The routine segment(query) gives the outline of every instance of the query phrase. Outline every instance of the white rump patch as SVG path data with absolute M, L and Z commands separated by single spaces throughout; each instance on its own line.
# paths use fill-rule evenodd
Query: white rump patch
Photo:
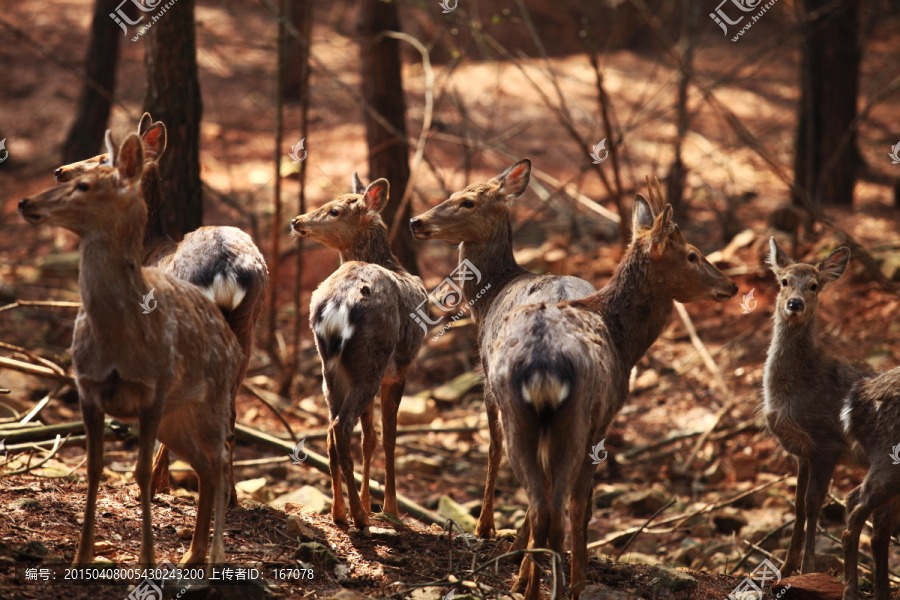
M 336 302 L 329 302 L 322 313 L 321 319 L 316 323 L 315 328 L 316 333 L 321 337 L 329 340 L 338 336 L 342 341 L 342 345 L 353 336 L 354 328 L 350 321 L 349 308 L 345 305 L 340 304 Z
M 221 273 L 217 273 L 212 283 L 209 287 L 201 289 L 217 306 L 228 309 L 233 310 L 239 306 L 246 295 L 246 291 L 236 280 L 233 274 L 224 275 Z
M 570 385 L 566 382 L 562 382 L 556 377 L 543 372 L 534 372 L 529 379 L 522 384 L 522 394 L 525 401 L 534 404 L 539 410 L 545 405 L 550 405 L 551 408 L 555 408 L 569 397 Z
M 851 415 L 852 409 L 851 400 L 849 396 L 844 399 L 843 403 L 843 407 L 840 413 L 840 418 L 843 428 L 845 434 L 850 435 L 851 423 Z

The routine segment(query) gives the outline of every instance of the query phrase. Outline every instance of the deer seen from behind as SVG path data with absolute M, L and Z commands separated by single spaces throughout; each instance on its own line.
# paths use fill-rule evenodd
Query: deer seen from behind
M 165 231 L 161 214 L 163 199 L 159 161 L 167 148 L 167 133 L 163 122 L 153 122 L 149 113 L 144 113 L 137 131 L 143 143 L 145 165 L 140 187 L 148 215 L 143 232 L 143 248 L 141 264 L 154 267 L 199 287 L 219 308 L 241 345 L 244 361 L 241 370 L 242 376 L 246 372 L 252 350 L 256 324 L 260 314 L 268 285 L 268 272 L 264 258 L 249 235 L 236 227 L 222 226 L 207 226 L 186 234 L 181 242 L 176 242 Z M 110 167 L 110 153 L 105 153 L 89 159 L 58 168 L 53 175 L 58 182 L 66 182 L 99 167 Z M 169 486 L 169 454 L 164 445 L 159 448 L 154 460 L 153 494 Z M 233 504 L 237 503 L 232 474 L 230 498 Z
M 595 462 L 589 458 L 590 449 L 606 437 L 606 431 L 628 396 L 630 370 L 658 337 L 669 318 L 675 300 L 684 303 L 701 300 L 726 301 L 734 296 L 738 287 L 705 258 L 699 250 L 687 242 L 673 219 L 673 206 L 664 204 L 657 181 L 648 200 L 638 193 L 633 206 L 633 241 L 606 287 L 583 299 L 553 304 L 544 303 L 519 307 L 503 317 L 489 366 L 493 389 L 500 412 L 509 461 L 529 497 L 530 549 L 545 548 L 560 555 L 564 552 L 566 509 L 568 504 L 572 546 L 569 597 L 577 598 L 586 583 L 587 561 L 586 537 Z M 523 559 L 513 591 L 524 592 L 527 600 L 540 598 L 540 570 L 528 556 Z M 555 598 L 562 598 L 566 589 L 561 565 L 557 570 Z
M 873 522 L 871 544 L 875 565 L 875 600 L 890 600 L 890 590 L 888 561 L 891 536 L 900 522 L 900 367 L 876 377 L 857 382 L 844 402 L 841 414 L 841 420 L 846 434 L 857 442 L 870 468 L 863 482 L 847 496 L 848 523 L 842 537 L 845 574 L 845 587 L 843 600 L 858 600 L 858 551 L 860 532 L 871 514 Z
M 421 279 L 408 273 L 390 252 L 387 229 L 380 215 L 389 198 L 389 183 L 379 178 L 364 189 L 355 173 L 352 193 L 345 194 L 313 211 L 292 219 L 291 228 L 294 235 L 311 238 L 340 252 L 342 265 L 317 288 L 311 298 L 310 321 L 323 370 L 323 387 L 329 410 L 328 453 L 333 495 L 332 517 L 336 524 L 348 525 L 341 484 L 342 476 L 347 485 L 351 514 L 356 528 L 368 534 L 370 506 L 369 475 L 371 459 L 376 443 L 373 419 L 375 395 L 380 393 L 385 461 L 385 492 L 384 511 L 398 516 L 394 467 L 397 414 L 409 370 L 423 342 L 423 331 L 411 316 L 427 298 Z M 355 486 L 351 442 L 353 429 L 359 420 L 362 425 L 363 472 L 362 499 Z
M 799 567 L 803 574 L 815 572 L 815 538 L 818 515 L 827 494 L 834 469 L 840 460 L 852 458 L 850 445 L 844 434 L 840 418 L 843 401 L 854 382 L 873 373 L 868 365 L 828 352 L 817 338 L 816 317 L 820 292 L 843 274 L 850 258 L 850 250 L 845 247 L 837 248 L 818 264 L 794 263 L 772 237 L 770 241 L 770 266 L 779 284 L 774 315 L 773 337 L 767 356 L 764 372 L 762 413 L 769 429 L 786 451 L 797 458 L 798 468 L 795 502 L 796 519 L 782 574 L 787 577 Z
M 503 438 L 493 392 L 493 383 L 489 367 L 495 347 L 504 351 L 503 344 L 495 344 L 504 316 L 518 306 L 543 302 L 553 303 L 586 297 L 596 291 L 589 282 L 571 276 L 537 275 L 521 267 L 514 258 L 510 209 L 512 201 L 524 193 L 530 181 L 531 161 L 524 159 L 510 166 L 502 173 L 484 183 L 472 184 L 423 214 L 409 221 L 414 237 L 421 240 L 435 239 L 459 243 L 459 263 L 470 262 L 481 275 L 481 279 L 467 278 L 461 282 L 465 298 L 472 302 L 485 284 L 491 285 L 472 306 L 473 317 L 478 325 L 478 343 L 485 382 L 484 399 L 490 434 L 488 471 L 482 506 L 476 529 L 478 537 L 490 537 L 495 528 L 493 505 L 495 485 L 503 450 Z
M 79 285 L 82 301 L 74 328 L 72 354 L 88 445 L 88 491 L 84 522 L 75 563 L 91 563 L 95 553 L 94 538 L 95 515 L 103 462 L 104 414 L 139 421 L 140 431 L 135 477 L 139 486 L 142 517 L 139 562 L 150 565 L 155 563 L 151 517 L 151 462 L 156 438 L 184 458 L 197 472 L 200 484 L 196 523 L 191 544 L 181 563 L 202 564 L 208 551 L 211 516 L 215 516 L 210 564 L 224 562 L 223 528 L 228 497 L 228 442 L 233 436 L 231 413 L 244 359 L 241 347 L 216 305 L 198 288 L 162 271 L 140 267 L 142 233 L 147 216 L 140 185 L 145 160 L 141 138 L 131 133 L 118 149 L 107 131 L 111 167 L 98 168 L 19 203 L 19 211 L 30 224 L 45 223 L 70 230 L 81 237 Z M 150 312 L 143 311 L 138 300 L 153 291 L 156 303 Z

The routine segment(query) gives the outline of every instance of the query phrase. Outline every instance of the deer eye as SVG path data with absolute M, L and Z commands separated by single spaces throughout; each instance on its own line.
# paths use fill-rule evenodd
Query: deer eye
M 79 191 L 84 192 L 88 191 L 90 188 L 89 184 L 88 184 L 84 182 L 80 182 L 75 185 L 75 189 Z
M 329 211 L 329 215 L 335 217 L 339 216 L 340 213 L 338 209 L 334 208 L 333 208 Z
M 687 257 L 689 262 L 695 263 L 698 261 L 698 257 L 696 253 L 692 252 Z
M 466 199 L 463 203 L 463 206 L 467 208 L 473 208 L 475 205 L 474 201 L 470 199 Z
M 814 283 L 810 286 L 810 290 L 815 292 L 816 291 L 818 290 L 818 285 L 815 283 Z
M 781 282 L 782 287 L 787 287 L 788 283 L 787 279 L 782 279 Z

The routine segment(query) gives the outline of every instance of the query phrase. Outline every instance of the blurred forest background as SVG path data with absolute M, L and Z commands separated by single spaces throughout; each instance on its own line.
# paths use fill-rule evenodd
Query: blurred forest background
M 363 596 L 383 596 L 484 563 L 510 542 L 448 541 L 437 524 L 355 541 L 318 514 L 327 511 L 328 477 L 308 464 L 294 467 L 281 447 L 306 438 L 308 448 L 323 453 L 327 420 L 318 359 L 308 327 L 309 293 L 340 264 L 335 251 L 288 236 L 289 219 L 349 191 L 351 174 L 390 180 L 391 200 L 384 214 L 400 261 L 433 289 L 457 264 L 451 244 L 413 241 L 406 222 L 472 182 L 485 181 L 525 156 L 535 164 L 530 189 L 514 206 L 515 258 L 530 271 L 575 274 L 603 287 L 629 238 L 631 200 L 649 174 L 659 178 L 686 236 L 741 286 L 734 302 L 691 304 L 688 320 L 677 316 L 639 364 L 629 402 L 605 440 L 610 459 L 597 472 L 591 525 L 592 577 L 629 597 L 658 598 L 646 564 L 665 563 L 698 571 L 699 585 L 669 598 L 721 598 L 766 555 L 782 559 L 790 535 L 795 465 L 757 423 L 756 410 L 776 288 L 763 259 L 773 233 L 797 260 L 817 261 L 839 244 L 851 245 L 854 258 L 846 276 L 824 293 L 819 320 L 829 346 L 886 370 L 900 364 L 900 218 L 900 119 L 900 0 L 777 0 L 763 15 L 759 0 L 393 0 L 178 0 L 148 29 L 114 22 L 110 14 L 151 15 L 119 0 L 52 0 L 6 5 L 0 19 L 0 140 L 6 140 L 0 171 L 0 384 L 0 435 L 10 453 L 0 470 L 0 560 L 72 559 L 84 486 L 84 441 L 68 351 L 78 295 L 77 239 L 65 231 L 29 226 L 16 213 L 17 200 L 52 186 L 56 167 L 98 154 L 106 127 L 122 140 L 146 110 L 168 127 L 168 148 L 162 160 L 167 231 L 177 238 L 201 225 L 236 225 L 251 234 L 266 257 L 273 282 L 247 379 L 238 401 L 237 479 L 245 509 L 229 512 L 225 550 L 234 562 L 310 561 L 322 569 L 314 584 L 279 584 L 281 591 L 326 597 L 344 586 Z M 435 342 L 428 337 L 400 408 L 398 490 L 438 522 L 450 516 L 469 529 L 480 508 L 488 444 L 472 322 L 464 318 Z M 133 441 L 113 426 L 107 448 L 106 514 L 97 523 L 110 560 L 134 561 L 138 543 Z M 176 464 L 176 489 L 154 502 L 159 559 L 176 556 L 197 483 Z M 820 534 L 821 569 L 839 572 L 843 499 L 865 473 L 839 466 Z M 498 527 L 516 528 L 524 517 L 525 498 L 505 460 L 498 492 Z M 284 533 L 304 536 L 329 552 L 306 557 Z M 746 313 L 739 301 L 753 289 L 757 308 Z M 635 528 L 653 515 L 656 524 L 629 542 Z M 381 481 L 383 460 L 376 452 L 375 479 Z M 296 514 L 313 529 L 298 535 Z M 503 563 L 499 577 L 510 576 L 514 565 Z

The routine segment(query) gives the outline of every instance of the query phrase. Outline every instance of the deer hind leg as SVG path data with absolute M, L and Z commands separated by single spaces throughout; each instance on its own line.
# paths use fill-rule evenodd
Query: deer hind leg
M 858 589 L 858 565 L 859 537 L 866 520 L 879 504 L 884 502 L 885 498 L 876 498 L 868 488 L 868 478 L 860 486 L 853 490 L 848 498 L 848 509 L 852 504 L 854 508 L 848 517 L 847 529 L 842 533 L 842 543 L 844 556 L 845 586 L 843 600 L 858 600 L 859 596 Z
M 525 592 L 525 600 L 540 600 L 542 570 L 538 563 L 545 558 L 540 554 L 527 555 L 523 560 L 516 588 L 526 583 Z M 532 533 L 530 549 L 548 548 L 548 538 L 551 526 L 551 516 L 549 506 L 544 502 L 537 507 L 530 505 L 530 515 L 534 515 L 531 528 Z M 562 574 L 558 571 L 557 576 Z
M 327 450 L 332 486 L 332 518 L 335 524 L 343 526 L 349 525 L 342 488 L 342 479 L 335 432 L 335 423 L 336 415 L 345 401 L 344 393 L 338 386 L 338 381 L 330 374 L 326 364 L 324 389 L 331 417 L 329 425 L 327 440 Z M 348 486 L 354 483 L 351 477 Z
M 494 513 L 494 497 L 496 482 L 503 451 L 503 437 L 498 408 L 490 390 L 486 386 L 484 400 L 490 436 L 487 476 L 484 493 L 481 512 L 477 523 L 475 532 L 478 537 L 485 538 L 490 538 L 495 530 Z M 527 541 L 529 536 L 527 530 L 525 534 L 517 537 L 517 543 L 521 540 Z M 526 514 L 524 527 L 528 527 L 530 522 Z M 516 549 L 520 549 L 525 546 L 520 546 Z
M 587 528 L 591 513 L 591 497 L 593 474 L 596 468 L 591 462 L 585 460 L 576 477 L 570 500 L 569 511 L 572 535 L 572 551 L 570 572 L 571 600 L 577 599 L 587 582 Z
M 374 413 L 374 402 L 371 402 L 367 407 L 360 417 L 362 433 L 363 475 L 361 490 L 361 501 L 364 508 L 367 511 L 371 510 L 371 501 L 369 485 L 371 461 L 377 443 L 376 434 L 373 421 Z
M 809 471 L 809 478 L 806 493 L 806 512 L 805 541 L 801 571 L 802 575 L 815 572 L 815 539 L 817 532 L 817 524 L 819 512 L 827 495 L 832 475 L 838 460 L 838 456 L 817 458 L 817 463 L 810 462 Z
M 170 458 L 168 448 L 161 444 L 157 450 L 153 462 L 151 484 L 151 492 L 152 496 L 169 488 L 170 484 L 169 472 Z
M 357 528 L 366 533 L 369 526 L 368 509 L 363 506 L 355 483 L 353 458 L 351 452 L 352 430 L 361 413 L 373 402 L 380 380 L 368 385 L 354 385 L 345 402 L 332 422 L 332 430 L 334 434 L 337 458 L 343 477 L 346 482 L 351 515 Z
M 382 420 L 382 444 L 385 456 L 385 496 L 383 510 L 396 516 L 400 514 L 397 498 L 395 474 L 395 454 L 398 410 L 405 387 L 406 381 L 406 369 L 400 369 L 402 375 L 398 380 L 388 383 L 382 382 L 380 389 Z
M 872 551 L 875 562 L 875 600 L 890 600 L 890 590 L 888 564 L 890 540 L 900 518 L 900 500 L 895 500 L 894 502 L 875 511 L 873 519 Z
M 94 536 L 96 507 L 100 480 L 103 468 L 103 442 L 104 412 L 100 409 L 95 395 L 83 386 L 79 385 L 79 389 L 81 397 L 81 409 L 86 431 L 88 463 L 88 491 L 83 523 L 80 540 L 74 562 L 80 564 L 87 564 L 92 562 L 94 557 Z
M 799 567 L 804 537 L 804 528 L 806 521 L 806 494 L 809 478 L 809 462 L 803 458 L 798 458 L 798 471 L 795 498 L 795 523 L 786 558 L 781 570 L 783 578 L 789 576 Z

